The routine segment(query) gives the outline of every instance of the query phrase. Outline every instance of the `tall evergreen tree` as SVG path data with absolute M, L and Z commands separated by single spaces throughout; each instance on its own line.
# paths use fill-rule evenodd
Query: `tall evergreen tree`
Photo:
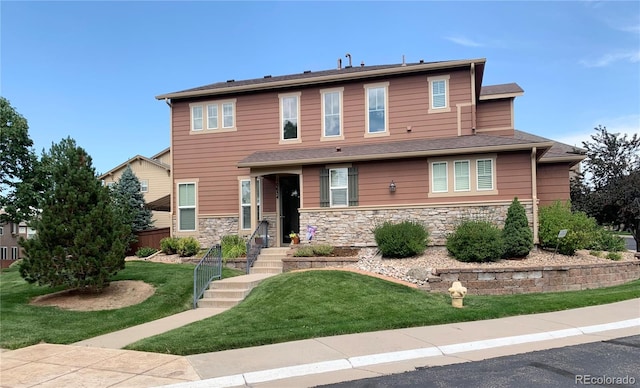
M 153 226 L 152 212 L 146 208 L 146 203 L 141 188 L 140 181 L 128 165 L 117 183 L 113 186 L 112 191 L 116 204 L 120 209 L 126 219 L 130 224 L 132 233 L 149 229 Z
M 533 247 L 533 233 L 528 223 L 525 209 L 516 196 L 513 200 L 508 210 L 503 231 L 503 238 L 505 246 L 504 258 L 522 258 L 527 256 Z
M 25 250 L 26 257 L 20 267 L 20 273 L 26 281 L 40 285 L 61 286 L 78 289 L 82 291 L 99 291 L 109 284 L 109 278 L 124 268 L 125 248 L 124 239 L 129 232 L 128 228 L 119 221 L 111 202 L 108 190 L 96 178 L 95 170 L 92 166 L 91 157 L 69 137 L 57 144 L 53 144 L 49 152 L 42 155 L 43 170 L 49 184 L 45 192 L 41 213 L 32 223 L 36 230 L 34 238 L 20 242 Z

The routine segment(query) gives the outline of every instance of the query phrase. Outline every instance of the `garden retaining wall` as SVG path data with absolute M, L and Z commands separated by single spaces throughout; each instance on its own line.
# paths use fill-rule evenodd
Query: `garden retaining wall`
M 602 264 L 594 264 L 559 266 L 482 269 L 447 269 L 437 270 L 436 277 L 429 279 L 428 287 L 429 291 L 447 293 L 453 281 L 460 281 L 470 295 L 497 295 L 581 290 L 614 286 L 640 279 L 640 261 L 627 261 Z

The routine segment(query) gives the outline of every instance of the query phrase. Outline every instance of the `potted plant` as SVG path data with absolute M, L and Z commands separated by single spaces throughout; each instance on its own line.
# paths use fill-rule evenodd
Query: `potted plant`
M 289 236 L 291 239 L 292 244 L 299 244 L 300 240 L 299 235 L 293 231 L 289 234 Z

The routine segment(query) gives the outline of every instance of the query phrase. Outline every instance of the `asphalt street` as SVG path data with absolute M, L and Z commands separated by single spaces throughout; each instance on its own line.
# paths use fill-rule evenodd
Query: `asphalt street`
M 391 387 L 395 388 L 440 387 L 490 387 L 494 388 L 507 387 L 563 387 L 587 385 L 592 386 L 640 386 L 640 335 L 606 341 L 584 344 L 466 363 L 435 367 L 428 367 L 405 373 L 321 386 L 325 388 L 374 388 Z

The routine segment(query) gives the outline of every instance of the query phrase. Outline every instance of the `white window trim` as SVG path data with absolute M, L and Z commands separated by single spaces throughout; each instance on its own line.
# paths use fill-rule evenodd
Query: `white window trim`
M 12 247 L 11 250 L 11 257 L 14 261 L 15 260 L 19 259 L 19 254 L 18 247 Z
M 221 113 L 218 114 L 219 120 L 221 121 L 223 129 L 227 130 L 235 128 L 236 115 L 235 110 L 236 112 L 235 105 L 235 100 L 233 101 L 225 101 L 221 102 L 220 107 L 222 108 Z M 229 126 L 225 125 L 225 113 L 224 109 L 225 105 L 231 105 L 232 109 L 231 119 L 233 124 Z
M 483 196 L 494 195 L 498 195 L 499 191 L 497 188 L 497 154 L 480 154 L 476 155 L 443 157 L 432 158 L 428 159 L 429 167 L 430 180 L 428 197 L 432 198 L 445 197 Z M 460 191 L 455 191 L 455 161 L 465 161 L 469 159 L 470 185 L 470 190 Z M 491 160 L 492 172 L 492 189 L 478 189 L 477 162 L 482 160 Z M 447 163 L 447 191 L 440 191 L 434 192 L 433 175 L 433 163 Z M 448 179 L 450 175 L 454 179 Z M 473 163 L 474 168 L 470 168 Z
M 455 160 L 453 164 L 454 169 L 453 173 L 454 191 L 457 192 L 464 192 L 471 191 L 471 161 L 467 159 L 463 159 L 465 160 Z M 461 163 L 466 161 L 467 165 L 467 180 L 468 188 L 466 189 L 460 189 L 457 187 L 458 185 L 457 177 L 455 168 L 457 163 Z
M 390 135 L 389 120 L 389 82 L 382 82 L 384 83 L 366 84 L 364 86 L 365 110 L 365 130 L 364 137 L 371 137 L 388 136 Z M 376 88 L 384 88 L 385 96 L 384 95 L 385 113 L 385 131 L 379 132 L 370 132 L 369 113 L 369 89 L 373 89 Z
M 440 191 L 434 191 L 433 189 L 435 186 L 434 180 L 435 176 L 433 172 L 433 168 L 434 164 L 443 164 L 444 162 L 445 168 L 445 187 L 449 188 L 449 184 L 448 175 L 449 177 L 448 169 L 449 163 L 446 161 L 434 161 L 429 164 L 430 168 L 431 183 L 430 187 L 432 193 L 447 193 L 449 189 Z
M 477 191 L 481 192 L 490 191 L 494 190 L 495 186 L 496 175 L 495 170 L 495 160 L 490 158 L 478 158 L 475 163 L 476 169 L 476 185 Z M 491 188 L 480 188 L 479 182 L 478 165 L 480 161 L 489 161 L 491 165 Z
M 332 208 L 340 208 L 349 206 L 349 173 L 348 168 L 341 167 L 339 168 L 330 168 L 329 171 L 329 206 Z M 347 178 L 345 186 L 332 186 L 331 177 L 331 170 L 345 170 Z M 334 205 L 333 200 L 333 189 L 346 189 L 346 204 Z
M 140 191 L 141 193 L 145 193 L 149 192 L 149 185 L 148 180 L 140 180 Z
M 279 130 L 279 135 L 280 139 L 279 144 L 302 143 L 301 131 L 302 127 L 301 122 L 301 92 L 296 92 L 294 93 L 288 93 L 278 94 L 279 100 L 279 122 L 278 126 Z M 297 101 L 297 137 L 290 139 L 284 139 L 284 129 L 283 125 L 284 119 L 284 109 L 283 100 L 290 97 L 296 97 Z
M 0 260 L 7 260 L 8 258 L 8 251 L 7 247 L 6 247 L 2 246 L 4 247 L 0 247 Z
M 243 178 L 239 180 L 239 202 L 240 206 L 239 223 L 240 230 L 245 231 L 251 230 L 252 226 L 251 223 L 251 194 L 252 196 L 251 189 L 251 178 Z M 243 184 L 249 183 L 249 203 L 245 204 L 243 201 L 243 194 L 242 196 Z M 249 227 L 245 227 L 244 222 L 244 208 L 248 209 L 250 217 L 249 222 Z
M 177 217 L 176 228 L 178 232 L 193 232 L 198 230 L 198 216 L 197 212 L 198 198 L 198 182 L 195 180 L 188 181 L 182 181 L 176 182 L 176 199 Z M 180 185 L 185 185 L 188 184 L 194 184 L 194 205 L 182 206 L 179 205 L 180 201 L 180 191 L 179 189 Z M 190 209 L 194 209 L 194 229 L 180 229 L 180 223 L 181 209 Z
M 226 99 L 224 100 L 218 100 L 198 102 L 189 104 L 190 120 L 190 134 L 194 135 L 201 134 L 232 132 L 237 131 L 237 109 L 236 105 L 237 99 Z M 224 115 L 223 106 L 226 104 L 231 104 L 233 113 L 232 117 L 233 119 L 233 126 L 229 127 L 224 127 Z M 194 125 L 193 111 L 194 107 L 201 107 L 202 111 L 202 129 L 194 129 Z M 217 127 L 209 127 L 209 115 L 208 106 L 217 105 Z
M 344 115 L 343 102 L 343 98 L 344 86 L 339 88 L 323 89 L 320 90 L 322 108 L 321 115 L 322 126 L 321 139 L 319 140 L 323 141 L 344 140 L 344 132 L 343 119 Z M 326 123 L 325 119 L 326 114 L 325 99 L 325 95 L 330 93 L 338 93 L 339 97 L 339 116 L 340 134 L 327 136 L 325 127 Z
M 190 127 L 192 132 L 201 132 L 204 128 L 204 108 L 202 104 L 190 104 L 189 108 L 190 112 Z M 195 126 L 195 122 L 196 116 L 195 118 L 194 111 L 198 108 L 200 108 L 201 114 L 199 118 L 200 121 L 201 119 L 201 128 L 196 128 Z
M 209 130 L 217 130 L 219 127 L 219 118 L 220 114 L 219 109 L 219 105 L 214 103 L 208 103 L 210 104 L 206 104 L 206 124 L 207 122 L 206 128 Z M 215 114 L 216 112 L 215 119 L 215 126 L 213 126 L 213 127 L 209 125 L 210 122 L 209 107 L 215 107 Z
M 429 103 L 428 114 L 437 113 L 451 112 L 450 97 L 450 75 L 443 75 L 439 76 L 427 77 L 428 83 L 428 87 Z M 445 107 L 433 107 L 433 83 L 437 81 L 445 81 Z

